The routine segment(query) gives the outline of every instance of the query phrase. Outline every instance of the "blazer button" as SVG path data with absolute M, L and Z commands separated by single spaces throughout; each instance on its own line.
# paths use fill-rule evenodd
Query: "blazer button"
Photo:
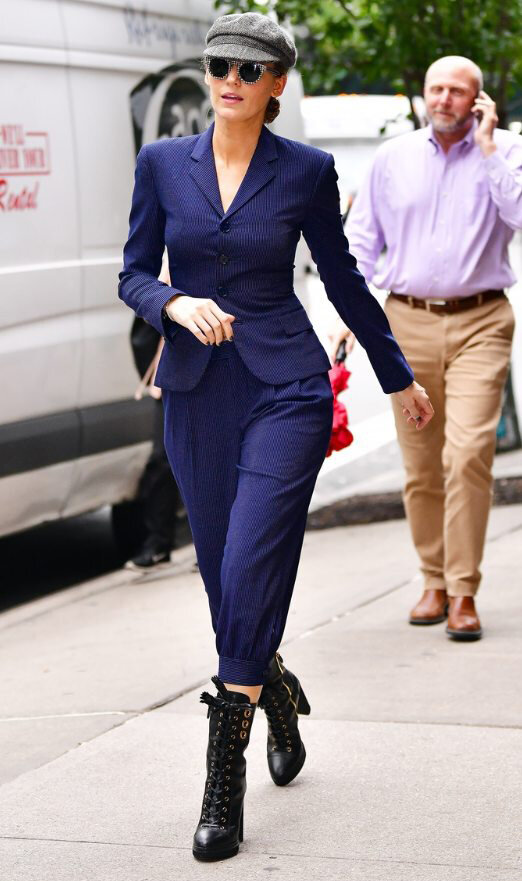
M 224 285 L 220 285 L 217 287 L 217 291 L 222 297 L 226 297 L 228 293 L 228 288 Z
M 224 265 L 228 264 L 229 260 L 229 258 L 228 256 L 224 254 L 220 254 L 218 259 L 221 264 Z
M 226 232 L 230 231 L 231 223 L 227 220 L 226 220 L 222 222 L 220 227 L 222 232 Z

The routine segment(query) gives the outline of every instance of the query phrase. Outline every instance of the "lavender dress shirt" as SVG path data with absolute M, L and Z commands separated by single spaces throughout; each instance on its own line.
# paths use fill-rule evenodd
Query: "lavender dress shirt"
M 445 154 L 435 137 L 431 126 L 387 141 L 379 147 L 372 166 L 353 204 L 347 223 L 347 233 L 351 251 L 357 259 L 362 274 L 379 288 L 420 298 L 445 299 L 470 296 L 484 290 L 508 288 L 516 280 L 509 263 L 508 246 L 514 230 L 522 228 L 522 137 L 505 130 L 495 129 L 494 140 L 498 150 L 485 159 L 473 138 L 475 124 L 466 136 Z M 382 260 L 377 260 L 385 248 Z

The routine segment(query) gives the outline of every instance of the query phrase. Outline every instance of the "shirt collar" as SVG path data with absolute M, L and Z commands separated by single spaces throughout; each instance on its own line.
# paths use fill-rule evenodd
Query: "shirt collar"
M 476 118 L 472 125 L 464 137 L 454 145 L 459 152 L 460 152 L 474 145 L 474 134 L 478 124 Z M 427 142 L 433 146 L 433 153 L 436 153 L 442 149 L 440 144 L 437 139 L 430 122 L 425 128 Z

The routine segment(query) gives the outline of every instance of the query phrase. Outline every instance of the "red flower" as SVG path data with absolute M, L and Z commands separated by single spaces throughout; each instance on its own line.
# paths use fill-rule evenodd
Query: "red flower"
M 332 389 L 334 395 L 333 408 L 333 418 L 331 438 L 326 456 L 330 456 L 333 451 L 338 451 L 350 445 L 353 441 L 353 436 L 351 432 L 348 428 L 348 416 L 346 408 L 343 403 L 338 400 L 337 396 L 348 387 L 348 380 L 351 375 L 342 362 L 334 365 L 329 372 L 329 376 Z

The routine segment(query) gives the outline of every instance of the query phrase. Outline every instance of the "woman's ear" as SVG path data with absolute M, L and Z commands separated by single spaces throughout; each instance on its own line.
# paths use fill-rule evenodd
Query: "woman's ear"
M 287 76 L 286 74 L 276 78 L 272 92 L 272 97 L 279 97 L 283 92 L 286 85 L 287 80 Z

